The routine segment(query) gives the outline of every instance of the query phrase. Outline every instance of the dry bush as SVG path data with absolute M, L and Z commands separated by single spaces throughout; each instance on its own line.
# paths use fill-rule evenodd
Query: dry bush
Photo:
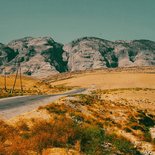
M 17 122 L 16 126 L 17 130 L 22 131 L 29 131 L 29 127 L 27 123 L 26 124 L 26 120 L 21 120 Z
M 53 147 L 65 147 L 71 138 L 72 140 L 75 135 L 75 130 L 73 121 L 70 119 L 65 118 L 61 117 L 60 117 L 55 120 L 53 122 L 53 120 L 48 122 L 43 120 L 35 120 L 35 121 L 31 129 L 30 128 L 31 134 L 31 135 L 29 139 L 33 145 L 32 150 L 36 151 L 36 152 L 40 153 L 42 152 L 44 148 Z
M 16 130 L 11 126 L 7 125 L 4 121 L 0 120 L 0 125 L 1 123 L 0 130 L 0 142 L 4 142 L 6 140 L 11 137 L 13 137 L 13 136 L 16 132 Z
M 119 141 L 119 138 L 113 137 L 110 140 L 109 136 L 105 136 L 104 130 L 100 125 L 90 124 L 84 122 L 81 124 L 76 123 L 73 119 L 67 118 L 63 115 L 58 115 L 55 119 L 48 121 L 35 119 L 31 127 L 27 128 L 27 124 L 24 122 L 19 122 L 16 128 L 14 128 L 8 125 L 1 121 L 2 126 L 1 131 L 5 133 L 3 139 L 0 143 L 1 144 L 0 151 L 5 155 L 12 155 L 10 154 L 19 155 L 25 155 L 31 151 L 42 155 L 43 150 L 47 148 L 56 147 L 64 147 L 62 148 L 71 147 L 76 147 L 78 141 L 78 149 L 87 154 L 96 154 L 100 155 L 101 154 L 115 151 L 119 150 L 123 152 L 129 151 L 129 149 L 135 151 L 132 145 L 124 139 Z M 109 148 L 108 146 L 108 152 L 105 149 L 104 143 L 109 142 L 115 147 Z M 113 148 L 116 147 L 116 149 Z
M 32 150 L 40 154 L 42 153 L 43 149 L 45 149 L 52 146 L 52 141 L 50 133 L 42 132 L 40 133 L 35 135 L 30 139 L 32 146 Z
M 1 141 L 0 144 L 0 155 L 5 155 L 6 153 L 5 147 L 3 143 Z
M 17 135 L 12 138 L 14 139 L 10 139 L 11 143 L 7 148 L 6 146 L 6 150 L 8 155 L 12 154 L 19 155 L 27 155 L 28 150 L 31 150 L 32 149 L 32 145 L 30 140 L 23 139 L 23 138 L 18 135 Z
M 71 100 L 70 102 L 74 104 L 80 104 L 84 106 L 89 105 L 95 104 L 96 103 L 100 103 L 101 101 L 101 95 L 100 91 L 92 91 L 91 94 L 84 94 L 70 95 L 77 98 L 79 100 Z
M 46 110 L 50 113 L 54 113 L 60 115 L 60 114 L 64 114 L 69 110 L 67 106 L 63 104 L 60 105 L 56 104 L 52 103 L 54 104 L 51 104 L 45 107 Z

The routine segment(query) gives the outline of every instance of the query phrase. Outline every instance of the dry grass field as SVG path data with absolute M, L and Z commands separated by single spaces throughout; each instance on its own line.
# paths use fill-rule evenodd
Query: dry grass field
M 77 87 L 83 87 L 88 88 L 88 93 L 63 97 L 59 100 L 46 106 L 41 107 L 31 112 L 22 115 L 2 123 L 0 130 L 0 136 L 3 136 L 0 140 L 1 145 L 0 150 L 9 155 L 11 151 L 17 154 L 29 154 L 58 155 L 64 154 L 65 155 L 69 154 L 86 155 L 88 154 L 93 155 L 111 155 L 115 154 L 128 155 L 155 155 L 155 74 L 155 68 L 146 68 L 148 67 L 139 69 L 135 68 L 110 70 L 99 70 L 82 72 L 57 75 L 43 80 L 42 83 L 46 82 L 52 86 Z M 8 131 L 12 131 L 10 135 Z
M 72 87 L 65 87 L 62 85 L 54 86 L 49 83 L 41 81 L 41 80 L 32 77 L 26 76 L 22 76 L 22 81 L 23 91 L 21 94 L 21 89 L 20 80 L 19 76 L 16 81 L 15 90 L 12 96 L 20 95 L 24 95 L 41 94 L 54 94 L 66 91 L 72 89 Z M 5 92 L 4 85 L 4 76 L 1 75 L 0 78 L 0 97 L 4 97 L 11 96 L 10 92 L 13 86 L 14 81 L 15 79 L 15 75 L 13 75 L 7 76 L 6 81 L 7 92 L 6 90 Z
M 85 72 L 80 73 L 82 74 L 71 74 L 70 78 L 64 79 L 57 81 L 53 82 L 52 80 L 52 85 L 59 85 L 74 86 L 90 88 L 92 87 L 98 89 L 105 89 L 124 88 L 155 88 L 155 68 L 152 68 L 152 70 L 148 69 L 140 70 L 134 69 L 136 68 L 130 69 L 130 67 L 128 71 L 128 69 L 120 70 L 109 70 L 111 71 L 105 70 L 100 70 Z M 49 80 L 50 82 L 50 77 Z

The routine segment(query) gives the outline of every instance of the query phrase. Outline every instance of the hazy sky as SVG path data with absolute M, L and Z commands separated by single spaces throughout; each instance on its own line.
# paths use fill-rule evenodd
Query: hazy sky
M 22 38 L 26 36 L 52 36 L 55 40 L 59 42 L 66 43 L 77 38 L 87 36 L 93 36 L 102 38 L 110 40 L 121 40 L 144 39 L 155 40 L 155 0 L 0 0 L 0 42 L 6 43 L 14 39 Z

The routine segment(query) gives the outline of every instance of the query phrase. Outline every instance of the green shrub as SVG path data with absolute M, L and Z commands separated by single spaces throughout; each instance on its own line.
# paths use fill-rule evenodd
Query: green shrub
M 106 135 L 105 139 L 107 139 L 105 140 L 113 144 L 114 147 L 116 147 L 116 149 L 126 154 L 136 155 L 140 155 L 140 153 L 135 147 L 134 149 L 134 145 L 130 142 L 126 140 L 126 139 L 122 137 L 118 137 L 115 135 Z
M 87 154 L 96 154 L 96 152 L 101 152 L 102 148 L 102 145 L 104 141 L 104 131 L 101 129 L 95 126 L 93 126 L 89 125 L 89 126 L 82 127 L 78 127 L 78 131 L 76 135 L 76 139 L 80 141 L 81 147 L 81 151 L 82 151 Z

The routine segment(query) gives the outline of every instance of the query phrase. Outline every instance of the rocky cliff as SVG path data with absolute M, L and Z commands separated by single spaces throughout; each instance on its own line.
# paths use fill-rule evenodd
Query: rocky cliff
M 125 67 L 138 66 L 151 66 L 155 65 L 155 42 L 147 40 L 120 41 L 116 41 L 114 42 L 98 38 L 92 37 L 86 37 L 75 40 L 65 45 L 56 42 L 50 37 L 41 37 L 37 38 L 28 37 L 12 41 L 6 45 L 0 43 L 0 73 L 2 73 L 4 66 L 7 66 L 7 71 L 9 75 L 15 72 L 17 68 L 17 62 L 20 62 L 22 69 L 22 73 L 29 75 L 43 77 L 63 72 L 72 71 L 92 69 L 103 68 Z
M 58 73 L 67 71 L 67 67 L 65 62 L 63 61 L 62 57 L 63 49 L 62 51 L 63 45 L 56 42 L 51 38 L 49 37 L 41 37 L 37 38 L 28 37 L 21 39 L 12 41 L 7 45 L 6 46 L 7 48 L 13 51 L 11 52 L 13 56 L 9 59 L 6 60 L 5 63 L 8 69 L 7 69 L 9 73 L 14 73 L 17 67 L 17 63 L 20 62 L 22 69 L 22 73 L 24 74 L 36 76 L 40 76 L 42 77 Z M 10 55 L 4 48 L 0 48 L 0 53 L 2 53 L 3 57 L 9 57 Z
M 72 71 L 79 70 L 84 70 L 92 68 L 93 69 L 105 67 L 104 68 L 122 67 L 141 66 L 150 66 L 155 65 L 155 42 L 150 41 L 146 40 L 123 41 L 117 41 L 113 42 L 97 38 L 91 37 L 86 37 L 84 38 L 78 39 L 68 44 L 64 45 L 63 49 L 64 49 L 65 52 L 63 54 L 64 59 L 67 63 L 68 69 Z

